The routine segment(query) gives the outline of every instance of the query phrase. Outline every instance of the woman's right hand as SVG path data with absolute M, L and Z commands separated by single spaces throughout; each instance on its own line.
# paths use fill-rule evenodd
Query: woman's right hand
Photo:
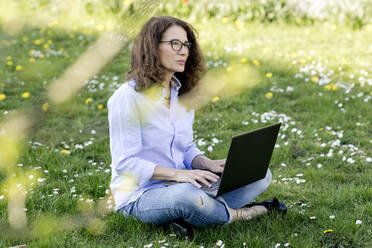
M 211 184 L 208 182 L 211 181 L 216 182 L 218 179 L 220 177 L 210 171 L 193 169 L 194 170 L 177 170 L 174 180 L 178 182 L 188 182 L 193 184 L 199 188 L 201 187 L 201 183 L 205 184 L 206 186 L 211 187 Z

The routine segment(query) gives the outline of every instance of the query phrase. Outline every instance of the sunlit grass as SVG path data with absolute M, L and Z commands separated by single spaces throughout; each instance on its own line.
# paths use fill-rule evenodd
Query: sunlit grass
M 370 65 L 372 50 L 371 32 L 366 29 L 357 31 L 326 25 L 297 27 L 289 25 L 238 24 L 221 20 L 222 22 L 194 23 L 200 33 L 199 37 L 209 70 L 202 82 L 203 98 L 197 104 L 195 127 L 197 145 L 212 158 L 225 157 L 231 136 L 258 127 L 281 120 L 287 128 L 281 131 L 271 165 L 275 182 L 258 200 L 277 196 L 290 206 L 287 218 L 266 217 L 247 223 L 238 223 L 228 226 L 198 228 L 194 240 L 179 240 L 154 226 L 150 226 L 110 213 L 113 205 L 109 190 L 110 172 L 110 159 L 106 102 L 115 89 L 123 82 L 123 75 L 129 65 L 129 49 L 125 45 L 102 70 L 98 67 L 85 75 L 86 84 L 81 84 L 68 100 L 56 105 L 47 93 L 51 86 L 63 76 L 99 38 L 99 32 L 86 33 L 82 30 L 60 30 L 55 27 L 25 29 L 13 36 L 2 32 L 0 37 L 6 37 L 0 46 L 0 95 L 0 112 L 1 128 L 8 120 L 14 120 L 11 112 L 23 109 L 28 119 L 15 119 L 20 126 L 9 124 L 21 136 L 14 139 L 22 145 L 8 142 L 4 129 L 0 129 L 2 149 L 0 179 L 0 231 L 7 235 L 1 236 L 0 245 L 6 247 L 26 243 L 31 246 L 49 246 L 53 247 L 111 245 L 142 247 L 149 244 L 159 248 L 166 243 L 183 247 L 214 247 L 219 239 L 228 247 L 268 247 L 288 243 L 293 247 L 328 246 L 337 245 L 366 247 L 370 246 L 372 192 L 368 189 L 371 178 L 371 140 L 370 127 L 372 83 Z M 25 201 L 14 198 L 12 202 L 8 195 L 20 195 L 10 186 L 26 182 L 31 185 Z M 8 225 L 13 222 L 13 229 L 21 228 L 24 232 L 12 232 Z M 328 78 L 333 80 L 322 85 Z M 13 169 L 5 169 L 4 164 Z M 27 113 L 37 114 L 30 117 Z M 332 229 L 330 233 L 323 232 Z

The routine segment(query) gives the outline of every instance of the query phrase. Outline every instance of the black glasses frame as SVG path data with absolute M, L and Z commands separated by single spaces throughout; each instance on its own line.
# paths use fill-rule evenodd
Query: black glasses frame
M 192 46 L 192 43 L 187 41 L 184 43 L 177 39 L 171 39 L 173 40 L 165 41 L 160 41 L 162 44 L 162 42 L 166 42 L 170 43 L 172 48 L 174 51 L 178 51 L 182 50 L 183 46 L 185 46 L 188 50 L 189 52 Z M 178 42 L 182 45 L 181 46 L 179 49 L 175 49 L 174 46 L 174 42 Z

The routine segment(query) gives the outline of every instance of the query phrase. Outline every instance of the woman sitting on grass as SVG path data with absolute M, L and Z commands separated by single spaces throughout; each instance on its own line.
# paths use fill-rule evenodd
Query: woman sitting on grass
M 196 86 L 201 75 L 205 72 L 204 61 L 192 27 L 182 20 L 167 16 L 152 17 L 144 26 L 134 42 L 131 54 L 131 67 L 127 75 L 127 81 L 112 96 L 108 102 L 111 153 L 112 157 L 112 176 L 111 187 L 116 205 L 115 209 L 126 216 L 133 216 L 147 223 L 165 223 L 178 219 L 194 225 L 222 224 L 238 220 L 248 220 L 284 206 L 276 200 L 246 205 L 267 189 L 272 179 L 270 170 L 268 170 L 265 178 L 225 194 L 215 199 L 210 197 L 200 189 L 202 183 L 208 186 L 219 178 L 215 173 L 222 173 L 226 160 L 212 160 L 203 155 L 193 141 L 193 128 L 194 112 L 179 103 L 179 97 L 187 93 Z M 136 185 L 130 190 L 129 180 L 131 174 L 136 180 Z M 164 182 L 174 181 L 179 183 L 168 186 Z

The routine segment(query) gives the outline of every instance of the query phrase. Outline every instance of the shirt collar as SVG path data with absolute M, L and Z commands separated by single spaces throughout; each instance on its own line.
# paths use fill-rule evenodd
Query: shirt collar
M 173 75 L 172 78 L 171 82 L 171 86 L 175 88 L 177 91 L 181 88 L 181 84 L 179 80 Z

